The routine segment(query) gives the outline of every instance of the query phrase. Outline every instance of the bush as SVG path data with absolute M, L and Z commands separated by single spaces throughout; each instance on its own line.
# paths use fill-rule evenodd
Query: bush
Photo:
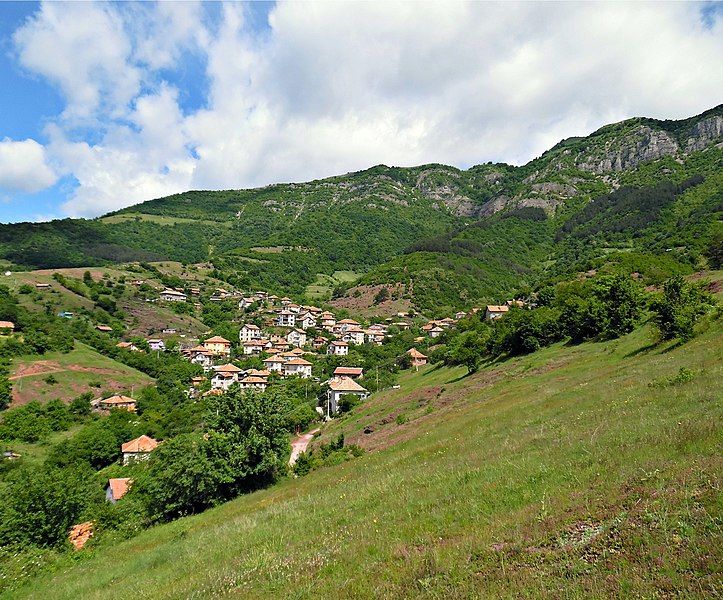
M 694 328 L 699 318 L 707 312 L 715 303 L 713 297 L 703 290 L 703 286 L 687 283 L 680 275 L 665 282 L 662 296 L 652 303 L 652 308 L 655 313 L 654 319 L 663 340 L 679 338 L 685 342 L 694 336 Z
M 72 469 L 63 469 L 40 467 L 28 467 L 14 470 L 8 478 L 7 484 L 0 489 L 0 545 L 23 546 L 31 545 L 44 546 L 59 546 L 66 543 L 68 530 L 73 524 L 78 523 L 89 506 L 103 501 L 103 496 L 91 470 L 86 468 Z
M 343 414 L 349 412 L 362 403 L 361 399 L 358 395 L 354 394 L 343 394 L 339 400 L 338 407 L 339 412 Z
M 10 404 L 12 400 L 12 385 L 9 379 L 5 375 L 0 375 L 0 410 L 6 409 Z
M 34 443 L 48 436 L 51 430 L 50 426 L 46 417 L 42 406 L 37 401 L 33 401 L 25 405 L 9 410 L 4 413 L 2 422 L 0 425 L 0 437 L 7 439 L 14 439 L 29 443 Z

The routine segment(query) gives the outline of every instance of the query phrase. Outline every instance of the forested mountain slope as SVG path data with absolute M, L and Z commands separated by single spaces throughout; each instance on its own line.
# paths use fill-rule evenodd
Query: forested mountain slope
M 423 310 L 454 307 L 450 299 L 488 299 L 522 289 L 541 278 L 593 266 L 596 259 L 620 251 L 633 254 L 617 258 L 645 269 L 651 254 L 680 270 L 698 261 L 710 249 L 720 228 L 723 116 L 723 105 L 679 122 L 637 118 L 604 127 L 589 136 L 564 140 L 535 160 L 521 167 L 490 163 L 463 170 L 435 164 L 409 168 L 377 166 L 367 170 L 311 182 L 273 185 L 253 190 L 193 191 L 138 204 L 94 220 L 67 220 L 0 226 L 0 256 L 13 264 L 31 268 L 91 265 L 139 260 L 170 259 L 186 262 L 216 261 L 226 269 L 235 269 L 237 280 L 257 285 L 286 273 L 285 285 L 299 293 L 321 273 L 329 275 L 340 269 L 367 273 L 361 284 L 403 283 L 410 300 Z M 633 256 L 642 251 L 648 258 Z

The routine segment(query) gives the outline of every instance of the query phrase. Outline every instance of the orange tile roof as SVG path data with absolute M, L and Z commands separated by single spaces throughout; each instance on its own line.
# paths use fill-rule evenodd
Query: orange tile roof
M 366 392 L 367 390 L 352 379 L 347 377 L 342 377 L 338 378 L 335 378 L 330 381 L 329 386 L 333 391 L 352 392 Z
M 363 372 L 363 368 L 359 367 L 347 367 L 339 366 L 334 371 L 334 375 L 343 376 L 343 375 L 352 376 L 360 376 Z
M 237 373 L 243 371 L 240 368 L 230 363 L 214 368 L 217 373 Z
M 267 363 L 283 363 L 284 361 L 280 358 L 277 356 L 273 356 L 263 360 L 262 362 Z
M 126 443 L 122 444 L 121 451 L 125 453 L 139 453 L 150 452 L 158 446 L 158 442 L 154 439 L 145 435 L 139 437 Z
M 312 363 L 306 360 L 299 357 L 298 357 L 290 359 L 285 363 L 288 365 L 297 365 L 301 366 L 312 365 Z
M 243 379 L 242 379 L 240 383 L 245 384 L 266 384 L 268 383 L 266 378 L 264 377 L 253 376 L 249 376 Z
M 486 307 L 487 311 L 494 312 L 507 312 L 509 311 L 509 307 L 504 305 L 489 305 Z
M 114 395 L 102 400 L 102 404 L 126 404 L 131 403 L 135 404 L 135 400 L 129 397 L 121 395 Z
M 425 359 L 428 357 L 414 348 L 413 348 L 408 351 L 408 354 L 413 358 L 421 359 Z
M 132 478 L 110 478 L 109 481 L 109 485 L 111 489 L 111 494 L 114 500 L 117 500 L 123 497 L 128 491 L 132 482 Z
M 220 336 L 214 336 L 204 341 L 204 344 L 209 343 L 228 344 L 229 346 L 231 342 Z

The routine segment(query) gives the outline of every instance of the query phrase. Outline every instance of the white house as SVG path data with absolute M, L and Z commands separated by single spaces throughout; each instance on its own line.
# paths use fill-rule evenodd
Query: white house
M 226 392 L 233 384 L 238 382 L 240 376 L 243 372 L 241 369 L 230 363 L 215 368 L 215 371 L 211 379 L 211 385 L 212 389 L 220 389 Z
M 312 374 L 312 363 L 299 357 L 297 357 L 289 360 L 283 364 L 283 375 L 288 376 L 297 375 L 303 378 L 310 378 Z
M 367 398 L 369 394 L 367 390 L 352 379 L 348 377 L 335 377 L 329 381 L 329 389 L 327 394 L 328 404 L 327 408 L 329 413 L 338 413 L 339 403 L 343 395 L 352 394 L 361 398 L 362 400 Z
M 333 329 L 336 324 L 336 318 L 331 312 L 325 311 L 319 317 L 322 328 L 323 328 L 329 331 L 333 330 Z
M 159 295 L 160 299 L 165 301 L 174 302 L 186 302 L 187 298 L 186 294 L 170 289 L 164 289 Z
M 378 330 L 369 329 L 364 331 L 365 341 L 369 343 L 373 343 L 378 345 L 382 344 L 386 336 L 385 332 Z
M 260 339 L 262 336 L 262 331 L 257 325 L 253 324 L 244 324 L 239 333 L 239 338 L 240 342 L 244 342 L 249 341 L 256 339 Z
M 296 321 L 298 326 L 299 326 L 303 329 L 315 328 L 317 325 L 317 321 L 315 317 L 309 312 L 308 312 L 299 316 Z
M 428 331 L 428 335 L 432 338 L 436 338 L 440 336 L 444 333 L 444 329 L 442 327 L 437 325 Z
M 197 352 L 193 354 L 190 360 L 191 363 L 198 365 L 202 367 L 204 371 L 208 371 L 212 368 L 213 364 L 213 354 L 209 351 L 205 350 L 201 352 Z
M 242 389 L 249 390 L 253 390 L 263 392 L 265 391 L 268 384 L 266 377 L 249 376 L 242 379 L 239 384 Z
M 334 327 L 334 331 L 337 333 L 343 333 L 350 329 L 360 328 L 360 324 L 356 321 L 352 319 L 343 319 L 338 321 Z
M 485 313 L 485 319 L 490 321 L 496 319 L 500 318 L 509 312 L 509 306 L 503 305 L 487 305 Z
M 252 297 L 244 297 L 239 300 L 238 306 L 240 310 L 244 310 L 251 306 L 256 300 Z
M 123 464 L 127 465 L 133 462 L 147 459 L 152 451 L 158 446 L 158 442 L 154 439 L 145 435 L 139 437 L 126 443 L 122 444 L 121 450 L 123 455 Z
M 262 353 L 265 349 L 270 348 L 272 345 L 270 341 L 266 339 L 255 339 L 243 343 L 243 354 L 246 355 L 258 354 Z
M 341 338 L 342 340 L 354 345 L 359 345 L 364 344 L 365 340 L 365 335 L 363 330 L 357 326 L 347 328 L 342 334 Z
M 287 309 L 283 309 L 278 313 L 277 320 L 277 325 L 283 327 L 296 327 L 296 314 L 292 311 Z
M 306 333 L 301 329 L 295 328 L 288 333 L 286 337 L 286 341 L 290 344 L 299 347 L 306 345 Z
M 327 354 L 339 356 L 344 356 L 348 354 L 348 343 L 343 341 L 338 341 L 336 340 L 331 342 L 328 346 L 327 350 Z
M 277 356 L 273 356 L 263 360 L 263 364 L 268 371 L 282 373 L 285 360 Z
M 149 347 L 151 351 L 165 351 L 165 344 L 163 340 L 159 339 L 149 339 L 148 341 Z

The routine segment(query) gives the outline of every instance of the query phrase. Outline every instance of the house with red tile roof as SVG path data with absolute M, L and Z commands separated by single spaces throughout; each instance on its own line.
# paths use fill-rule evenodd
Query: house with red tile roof
M 127 493 L 132 483 L 132 478 L 112 478 L 108 480 L 108 485 L 106 489 L 106 499 L 108 502 L 115 503 Z
M 123 464 L 126 465 L 136 461 L 147 459 L 152 451 L 158 446 L 159 442 L 149 436 L 143 435 L 135 439 L 121 445 L 121 451 L 123 455 Z

